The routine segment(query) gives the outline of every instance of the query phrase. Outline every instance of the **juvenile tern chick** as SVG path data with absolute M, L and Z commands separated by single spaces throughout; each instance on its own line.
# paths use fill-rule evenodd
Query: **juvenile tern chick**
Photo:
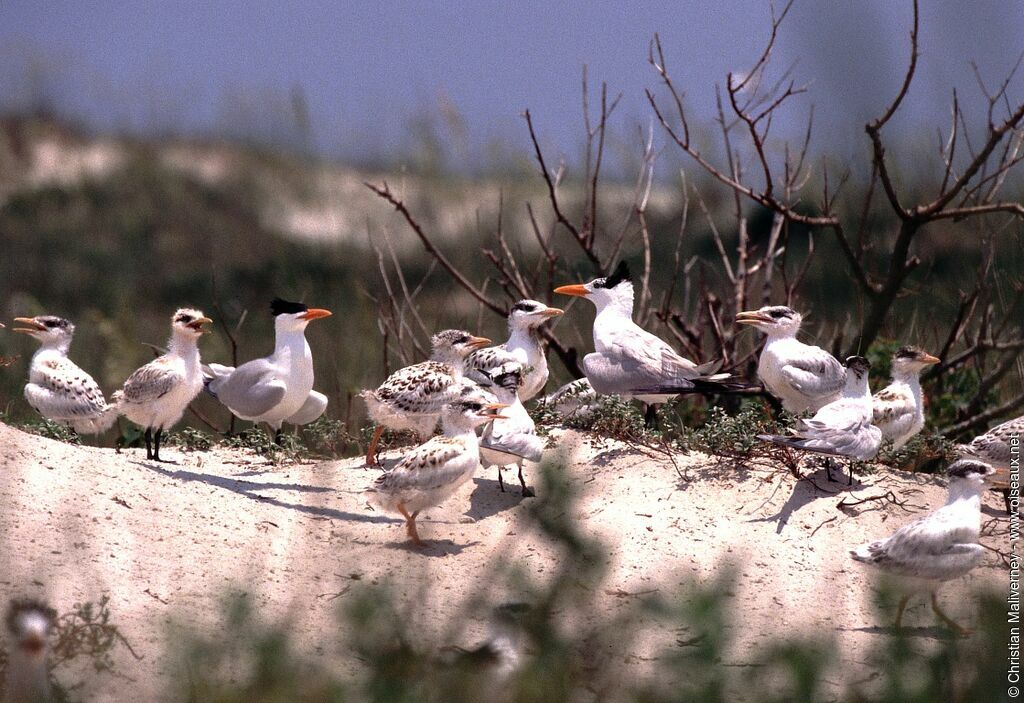
M 815 412 L 840 396 L 846 383 L 843 365 L 831 354 L 819 347 L 803 343 L 796 338 L 802 322 L 802 316 L 791 308 L 783 306 L 767 306 L 754 311 L 739 312 L 736 317 L 736 323 L 752 325 L 767 335 L 767 340 L 759 358 L 758 377 L 770 393 L 780 399 L 785 410 L 792 413 Z
M 974 439 L 970 443 L 957 446 L 958 457 L 977 459 L 995 468 L 995 474 L 991 480 L 992 488 L 1002 493 L 1005 501 L 1007 514 L 1012 514 L 1013 510 L 1010 497 L 1011 438 L 1015 437 L 1019 440 L 1024 437 L 1024 415 L 1003 423 Z
M 602 399 L 594 390 L 587 378 L 570 381 L 552 393 L 540 399 L 540 404 L 555 411 L 564 419 L 571 417 L 588 417 L 601 405 Z
M 536 462 L 540 461 L 545 444 L 544 440 L 537 435 L 535 424 L 518 396 L 523 380 L 522 366 L 515 362 L 510 362 L 491 370 L 490 375 L 493 385 L 490 389 L 496 395 L 498 402 L 507 406 L 501 411 L 505 419 L 493 422 L 484 429 L 480 441 L 481 462 L 485 469 L 494 466 L 498 468 L 499 488 L 504 492 L 502 472 L 503 467 L 513 464 L 517 465 L 523 497 L 531 497 L 536 494 L 527 487 L 523 474 L 523 461 L 528 460 Z
M 505 343 L 473 352 L 466 361 L 466 374 L 478 383 L 487 384 L 491 382 L 489 375 L 492 370 L 511 362 L 519 363 L 523 370 L 523 381 L 518 397 L 524 402 L 531 399 L 543 390 L 548 378 L 548 364 L 538 331 L 539 327 L 552 318 L 563 314 L 563 310 L 532 300 L 522 300 L 513 305 L 508 315 L 509 338 Z
M 895 581 L 904 594 L 899 604 L 895 626 L 900 629 L 903 612 L 910 597 L 916 593 L 930 593 L 932 609 L 944 623 L 959 634 L 968 634 L 966 630 L 950 619 L 939 607 L 935 591 L 944 582 L 964 576 L 981 562 L 986 550 L 979 543 L 981 494 L 994 471 L 989 465 L 974 460 L 960 459 L 948 467 L 949 491 L 947 503 L 932 514 L 905 525 L 888 538 L 868 543 L 849 552 L 856 561 L 874 566 Z
M 924 404 L 919 372 L 926 366 L 937 363 L 939 359 L 914 346 L 903 346 L 894 355 L 892 359 L 891 384 L 873 396 L 873 424 L 882 431 L 883 438 L 892 440 L 894 449 L 900 449 L 924 427 Z
M 585 284 L 566 285 L 555 289 L 556 293 L 587 298 L 598 308 L 593 327 L 595 352 L 585 356 L 582 365 L 587 378 L 596 393 L 638 399 L 649 404 L 662 403 L 682 393 L 695 392 L 721 393 L 739 389 L 743 385 L 727 381 L 728 374 L 714 374 L 720 364 L 716 362 L 699 365 L 681 356 L 668 344 L 635 324 L 632 319 L 634 291 L 627 265 L 623 260 L 610 276 L 593 280 Z
M 275 349 L 271 355 L 245 363 L 236 368 L 215 364 L 204 366 L 204 383 L 207 390 L 240 419 L 266 423 L 274 430 L 276 443 L 281 442 L 281 427 L 284 422 L 297 425 L 309 423 L 322 415 L 327 405 L 327 397 L 313 390 L 314 370 L 311 351 L 305 336 L 306 326 L 313 320 L 331 316 L 329 311 L 275 298 L 270 305 L 275 322 Z
M 55 700 L 49 678 L 48 661 L 50 649 L 48 638 L 54 626 L 56 614 L 52 609 L 38 602 L 29 600 L 16 600 L 11 602 L 7 613 L 6 622 L 12 646 L 9 651 L 4 684 L 3 703 L 48 703 Z
M 379 476 L 367 493 L 368 502 L 384 510 L 399 513 L 405 518 L 409 538 L 418 547 L 425 546 L 418 536 L 415 521 L 421 510 L 438 505 L 457 491 L 460 486 L 470 479 L 480 464 L 479 442 L 474 429 L 487 422 L 503 418 L 498 412 L 505 405 L 488 403 L 486 394 L 471 386 L 464 386 L 458 397 L 444 407 L 441 414 L 443 435 L 434 437 L 411 451 L 394 467 Z
M 868 383 L 869 361 L 863 357 L 855 356 L 847 358 L 845 387 L 840 398 L 820 408 L 812 418 L 798 421 L 791 435 L 758 435 L 759 439 L 786 446 L 827 455 L 842 456 L 859 460 L 869 460 L 877 454 L 882 438 L 881 430 L 872 424 L 873 417 L 871 392 Z M 853 477 L 850 471 L 850 484 Z
M 368 448 L 366 459 L 367 466 L 376 461 L 376 447 L 385 426 L 394 430 L 413 430 L 422 441 L 433 432 L 444 405 L 458 398 L 463 386 L 466 357 L 473 351 L 490 344 L 491 340 L 474 336 L 462 330 L 445 330 L 433 336 L 431 360 L 405 367 L 393 373 L 376 390 L 366 390 L 361 393 L 371 418 L 378 426 Z
M 196 309 L 178 309 L 172 318 L 172 334 L 168 344 L 168 352 L 136 370 L 125 382 L 122 389 L 113 396 L 120 404 L 120 412 L 130 420 L 144 428 L 148 459 L 160 461 L 159 452 L 162 433 L 180 420 L 189 404 L 203 388 L 203 382 L 198 341 L 205 331 L 202 325 L 213 322 Z
M 40 347 L 32 357 L 29 373 L 29 381 L 24 390 L 25 399 L 38 413 L 49 420 L 70 426 L 79 434 L 97 434 L 108 430 L 117 418 L 117 405 L 108 405 L 101 390 L 92 377 L 67 357 L 75 328 L 71 322 L 61 317 L 48 316 L 14 318 L 21 325 L 13 330 L 28 335 L 40 342 Z

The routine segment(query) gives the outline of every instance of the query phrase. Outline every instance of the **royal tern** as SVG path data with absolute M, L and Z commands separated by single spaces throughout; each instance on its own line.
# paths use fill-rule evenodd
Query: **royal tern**
M 459 396 L 443 407 L 441 414 L 443 434 L 432 438 L 411 451 L 395 466 L 378 477 L 366 494 L 369 503 L 387 511 L 398 512 L 405 518 L 408 536 L 416 546 L 425 546 L 418 536 L 415 521 L 421 510 L 438 505 L 457 491 L 460 486 L 470 479 L 480 464 L 479 441 L 474 429 L 487 422 L 502 419 L 498 411 L 506 406 L 487 402 L 488 395 L 471 386 L 461 386 Z
M 803 343 L 796 338 L 802 322 L 802 316 L 791 308 L 783 306 L 767 306 L 754 311 L 739 312 L 736 317 L 737 323 L 753 325 L 768 336 L 759 359 L 758 376 L 768 391 L 781 400 L 784 409 L 792 413 L 815 412 L 840 396 L 846 383 L 843 365 L 832 355 L 819 347 Z
M 720 364 L 716 362 L 699 365 L 681 356 L 668 344 L 635 324 L 632 319 L 634 292 L 627 264 L 623 260 L 610 276 L 595 279 L 587 283 L 562 286 L 555 289 L 554 293 L 587 298 L 598 308 L 593 327 L 595 352 L 585 356 L 582 365 L 586 376 L 596 393 L 638 399 L 649 404 L 662 403 L 682 393 L 693 392 L 726 392 L 743 389 L 746 385 L 727 381 L 728 374 L 714 374 Z
M 530 497 L 536 495 L 527 486 L 523 476 L 523 464 L 525 460 L 540 461 L 545 443 L 537 434 L 535 424 L 518 396 L 524 377 L 522 367 L 517 362 L 511 362 L 492 369 L 489 375 L 493 385 L 490 389 L 494 392 L 498 402 L 507 406 L 502 412 L 505 419 L 493 422 L 485 428 L 480 439 L 481 462 L 484 468 L 497 467 L 500 490 L 504 492 L 502 472 L 503 467 L 513 464 L 517 465 L 523 496 Z
M 892 440 L 894 449 L 899 449 L 924 427 L 924 401 L 919 377 L 922 369 L 926 366 L 937 363 L 939 359 L 914 346 L 903 346 L 892 357 L 891 383 L 873 396 L 873 422 L 882 432 L 883 438 Z
M 29 372 L 29 381 L 24 390 L 25 399 L 38 413 L 49 420 L 70 426 L 79 434 L 96 434 L 108 430 L 117 418 L 117 406 L 107 403 L 101 390 L 92 377 L 67 357 L 75 328 L 71 322 L 61 317 L 48 316 L 14 318 L 21 325 L 13 330 L 28 335 L 39 341 L 40 346 L 33 356 Z
M 202 325 L 213 322 L 196 309 L 178 309 L 172 318 L 172 334 L 168 344 L 168 352 L 136 370 L 125 382 L 122 389 L 113 396 L 120 405 L 120 412 L 130 420 L 144 428 L 148 459 L 160 461 L 159 452 L 162 433 L 180 420 L 189 404 L 203 388 L 203 382 L 198 341 L 205 331 Z
M 473 352 L 466 360 L 466 375 L 479 383 L 490 384 L 489 371 L 510 362 L 520 363 L 524 374 L 519 396 L 522 401 L 530 400 L 543 390 L 548 378 L 548 365 L 538 331 L 539 326 L 554 317 L 563 314 L 563 310 L 532 300 L 521 300 L 513 305 L 508 315 L 509 338 L 505 343 Z
M 236 368 L 215 364 L 203 366 L 205 389 L 242 420 L 267 423 L 275 432 L 275 441 L 280 443 L 282 424 L 286 422 L 295 425 L 307 424 L 322 415 L 327 405 L 327 397 L 313 390 L 314 376 L 312 354 L 305 336 L 306 326 L 313 320 L 331 316 L 330 311 L 276 298 L 269 305 L 275 322 L 275 349 L 271 355 L 245 363 Z
M 55 623 L 56 613 L 44 604 L 30 600 L 16 600 L 11 602 L 7 612 L 6 623 L 11 642 L 6 665 L 3 702 L 8 703 L 48 703 L 55 700 L 50 682 L 48 661 L 50 649 L 49 638 Z
M 393 373 L 376 390 L 366 390 L 361 393 L 371 418 L 378 426 L 368 448 L 366 459 L 368 465 L 374 463 L 376 456 L 376 447 L 385 426 L 394 430 L 413 430 L 422 441 L 433 432 L 444 405 L 458 398 L 462 389 L 466 357 L 473 351 L 490 344 L 491 340 L 460 330 L 446 330 L 432 336 L 432 360 L 405 367 Z
M 929 515 L 903 526 L 888 538 L 868 543 L 849 552 L 856 561 L 875 566 L 895 581 L 904 594 L 899 604 L 895 627 L 900 628 L 903 611 L 910 597 L 917 592 L 930 592 L 933 611 L 952 629 L 962 634 L 967 632 L 942 612 L 936 598 L 936 590 L 941 583 L 963 576 L 979 564 L 986 550 L 979 543 L 981 494 L 994 471 L 989 465 L 975 460 L 961 459 L 949 466 L 949 495 L 945 505 Z
M 863 357 L 855 356 L 847 358 L 845 387 L 840 398 L 820 408 L 812 418 L 798 421 L 795 428 L 790 435 L 758 435 L 759 439 L 799 449 L 832 456 L 840 456 L 861 460 L 869 460 L 877 454 L 882 438 L 881 430 L 872 424 L 872 402 L 868 379 L 869 361 Z M 851 469 L 850 482 L 853 478 Z

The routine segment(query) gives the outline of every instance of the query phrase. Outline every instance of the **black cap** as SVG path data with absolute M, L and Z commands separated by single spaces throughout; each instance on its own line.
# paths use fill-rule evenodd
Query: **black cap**
M 294 314 L 308 311 L 308 306 L 302 303 L 286 301 L 280 298 L 276 298 L 271 301 L 270 308 L 274 317 L 283 314 Z

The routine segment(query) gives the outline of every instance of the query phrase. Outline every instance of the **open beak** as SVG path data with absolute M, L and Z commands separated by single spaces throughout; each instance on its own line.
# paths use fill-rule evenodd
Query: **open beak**
M 309 321 L 332 316 L 332 312 L 328 310 L 324 309 L 310 308 L 300 318 Z
M 483 337 L 478 337 L 472 336 L 467 344 L 473 349 L 478 349 L 486 346 L 492 343 L 491 339 Z
M 573 284 L 557 287 L 553 293 L 580 297 L 585 297 L 589 295 L 589 291 L 584 284 Z
M 507 416 L 501 415 L 499 411 L 509 406 L 505 404 L 496 403 L 498 404 L 490 404 L 485 406 L 480 414 L 483 417 L 490 419 L 507 419 Z
M 202 317 L 195 320 L 188 324 L 188 327 L 193 330 L 202 333 L 207 333 L 210 331 L 203 328 L 203 324 L 212 324 L 213 320 L 206 317 Z
M 540 313 L 546 317 L 555 317 L 564 314 L 564 310 L 557 308 L 549 307 Z M 554 291 L 558 293 L 558 290 Z
M 14 327 L 12 331 L 28 334 L 46 330 L 45 325 L 43 325 L 32 318 L 24 317 L 15 317 L 14 322 L 28 326 L 26 327 Z
M 769 323 L 771 322 L 771 318 L 756 311 L 745 311 L 737 313 L 735 321 L 740 324 L 748 324 Z
M 922 358 L 923 362 L 928 365 L 940 363 L 941 360 L 939 358 L 929 354 L 925 354 Z

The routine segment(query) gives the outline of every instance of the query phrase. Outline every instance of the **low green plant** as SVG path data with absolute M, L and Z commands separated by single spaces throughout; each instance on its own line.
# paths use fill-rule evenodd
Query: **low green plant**
M 69 426 L 43 418 L 18 422 L 14 421 L 6 412 L 0 415 L 0 421 L 28 433 L 63 442 L 77 445 L 81 444 L 80 437 L 76 431 Z
M 170 434 L 164 441 L 165 444 L 179 447 L 185 451 L 208 451 L 214 447 L 214 439 L 211 435 L 189 426 L 186 426 L 181 429 Z

